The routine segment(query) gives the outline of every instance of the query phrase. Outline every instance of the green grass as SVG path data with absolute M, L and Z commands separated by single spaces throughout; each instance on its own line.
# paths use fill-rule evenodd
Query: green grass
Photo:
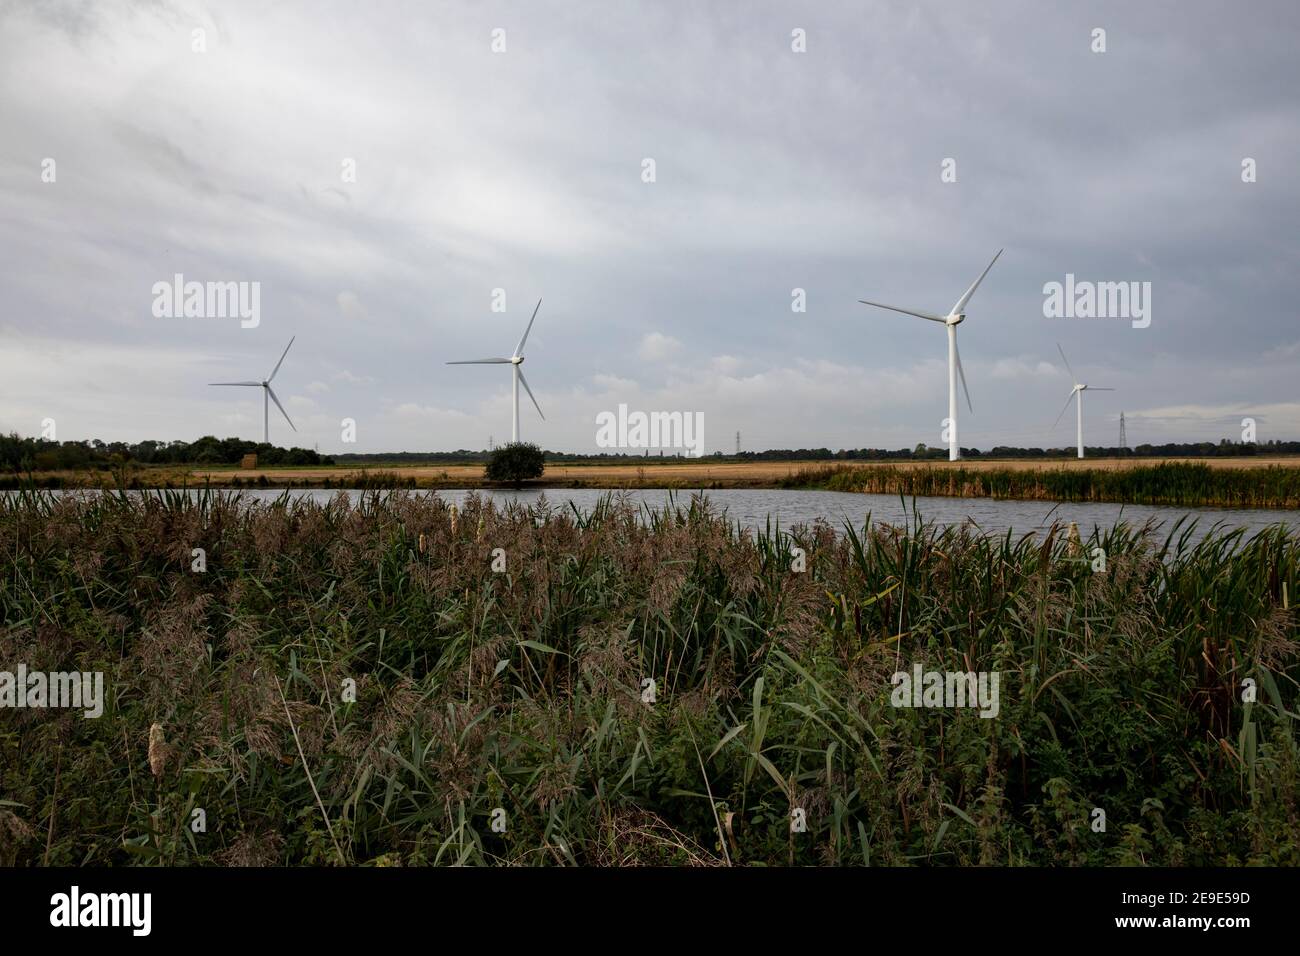
M 640 514 L 609 499 L 589 514 L 498 508 L 472 497 L 458 515 L 436 497 L 401 492 L 259 504 L 220 493 L 64 497 L 23 494 L 0 498 L 0 669 L 103 670 L 108 710 L 97 720 L 58 710 L 17 710 L 0 715 L 0 865 L 427 864 L 1223 865 L 1300 863 L 1300 671 L 1295 610 L 1300 540 L 1280 528 L 1252 537 L 1219 531 L 1195 543 L 1186 525 L 1161 538 L 1147 528 L 1116 527 L 1074 544 L 1064 535 L 990 538 L 928 526 L 742 531 L 695 501 Z M 926 669 L 1000 672 L 1000 716 L 986 721 L 973 710 L 892 708 L 890 675 L 919 661 Z M 191 548 L 206 548 L 207 572 L 191 572 Z M 806 551 L 806 572 L 792 571 L 791 547 Z M 803 809 L 807 832 L 789 832 L 793 809 Z M 1106 832 L 1089 829 L 1094 807 L 1106 811 Z M 1105 574 L 1090 567 L 1095 547 L 1106 549 Z M 656 681 L 656 703 L 642 703 L 643 680 Z M 188 827 L 196 808 L 206 812 L 206 833 Z M 1242 703 L 1243 680 L 1255 681 L 1259 699 Z M 496 548 L 504 549 L 505 573 L 491 570 Z M 347 680 L 356 681 L 356 703 L 342 700 Z M 490 826 L 500 807 L 506 831 Z
M 1112 502 L 1189 507 L 1213 506 L 1287 509 L 1300 508 L 1300 468 L 1273 466 L 1252 469 L 1213 468 L 1206 464 L 1169 462 L 1149 466 L 1109 469 L 999 469 L 977 470 L 924 467 L 905 469 L 883 466 L 809 468 L 790 476 L 781 485 L 785 487 L 914 496 L 950 496 L 1040 500 Z

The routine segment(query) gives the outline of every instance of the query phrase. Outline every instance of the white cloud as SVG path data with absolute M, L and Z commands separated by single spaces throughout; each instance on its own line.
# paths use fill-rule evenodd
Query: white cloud
M 640 385 L 634 380 L 608 374 L 599 374 L 592 376 L 592 382 L 604 393 L 631 392 L 638 390 Z
M 1059 378 L 1065 382 L 1069 375 L 1063 366 L 1056 366 L 1045 360 L 1034 360 L 1019 356 L 995 360 L 987 373 L 992 379 L 1016 381 L 1031 378 Z M 971 363 L 963 360 L 963 368 L 971 368 Z
M 338 294 L 337 301 L 341 315 L 351 321 L 363 321 L 368 320 L 369 316 L 367 311 L 356 294 L 350 291 L 343 291 Z
M 395 406 L 391 409 L 392 413 L 403 417 L 412 418 L 458 419 L 464 420 L 470 418 L 464 412 L 454 409 L 448 409 L 411 402 L 406 402 Z
M 1285 429 L 1287 435 L 1293 434 L 1297 423 L 1300 419 L 1300 403 L 1264 403 L 1254 404 L 1241 402 L 1221 405 L 1197 405 L 1193 404 L 1166 406 L 1136 410 L 1128 416 L 1166 425 L 1196 425 L 1207 424 L 1240 426 L 1241 419 L 1251 417 L 1261 424 L 1265 423 Z
M 682 345 L 680 341 L 673 337 L 657 332 L 652 332 L 643 336 L 638 347 L 638 356 L 645 361 L 661 361 L 670 357 L 681 349 Z
M 1278 360 L 1293 359 L 1300 356 L 1300 341 L 1279 345 L 1266 350 L 1263 356 L 1264 360 Z
M 367 385 L 372 384 L 376 381 L 374 377 L 366 375 L 357 375 L 346 369 L 336 372 L 333 376 L 334 380 L 356 385 Z

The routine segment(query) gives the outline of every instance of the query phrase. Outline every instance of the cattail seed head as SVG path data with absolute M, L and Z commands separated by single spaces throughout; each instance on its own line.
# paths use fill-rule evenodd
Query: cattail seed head
M 1078 557 L 1082 552 L 1082 543 L 1079 529 L 1076 522 L 1071 522 L 1069 527 L 1068 540 L 1068 553 L 1070 557 Z
M 156 778 L 161 777 L 166 765 L 168 747 L 165 737 L 162 724 L 155 722 L 150 726 L 148 748 L 148 758 L 151 771 Z

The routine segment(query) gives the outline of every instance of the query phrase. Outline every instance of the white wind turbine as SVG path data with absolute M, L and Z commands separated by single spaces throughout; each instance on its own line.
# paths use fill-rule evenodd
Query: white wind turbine
M 1061 347 L 1058 342 L 1058 348 L 1073 383 L 1073 387 L 1062 410 L 1053 426 L 1055 428 L 1076 396 L 1078 400 L 1077 409 L 1077 457 L 1082 460 L 1084 456 L 1082 403 L 1084 390 L 1115 390 L 1114 388 L 1100 387 L 1079 383 L 1069 364 Z
M 523 349 L 541 303 L 540 298 L 525 331 L 511 357 L 501 357 L 447 362 L 446 364 L 512 364 L 513 397 L 512 442 L 517 443 L 519 439 L 519 385 L 522 383 L 530 398 L 544 421 L 544 416 L 522 372 L 521 366 L 524 361 Z
M 962 311 L 1003 250 L 999 250 L 982 273 L 954 305 L 949 313 L 945 316 L 859 299 L 861 303 L 902 313 L 945 324 L 947 329 L 948 343 L 949 413 L 948 417 L 949 433 L 949 460 L 954 461 L 961 459 L 957 423 L 957 380 L 959 375 L 971 412 L 973 410 L 956 343 L 956 327 L 967 317 Z
M 217 383 L 209 383 L 214 386 L 229 386 L 262 387 L 264 394 L 264 443 L 269 444 L 269 401 L 274 401 L 292 428 L 296 433 L 296 429 L 271 387 L 270 383 L 282 364 L 286 355 L 297 336 L 294 336 L 286 347 L 275 367 L 265 381 L 252 381 Z

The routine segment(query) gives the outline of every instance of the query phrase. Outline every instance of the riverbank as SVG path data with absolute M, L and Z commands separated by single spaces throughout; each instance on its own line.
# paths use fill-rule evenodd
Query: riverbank
M 1203 459 L 983 460 L 841 464 L 822 462 L 730 462 L 723 460 L 647 459 L 646 463 L 550 463 L 543 478 L 524 485 L 529 488 L 580 489 L 803 489 L 911 495 L 1200 506 L 1300 509 L 1300 459 L 1293 457 L 1244 457 Z M 488 488 L 481 463 L 377 467 L 325 466 L 250 469 L 216 468 L 140 467 L 108 472 L 47 472 L 34 474 L 30 480 L 37 488 L 149 488 L 368 489 L 377 488 L 444 489 Z M 26 487 L 27 476 L 0 478 L 0 488 Z
M 1300 509 L 1300 468 L 1274 465 L 1254 468 L 1211 467 L 1208 463 L 1182 461 L 1118 468 L 1047 468 L 1035 469 L 947 467 L 902 469 L 874 466 L 839 468 L 807 468 L 786 478 L 781 487 L 910 496 L 946 496 L 1070 502 L 1122 503 L 1165 506 Z

